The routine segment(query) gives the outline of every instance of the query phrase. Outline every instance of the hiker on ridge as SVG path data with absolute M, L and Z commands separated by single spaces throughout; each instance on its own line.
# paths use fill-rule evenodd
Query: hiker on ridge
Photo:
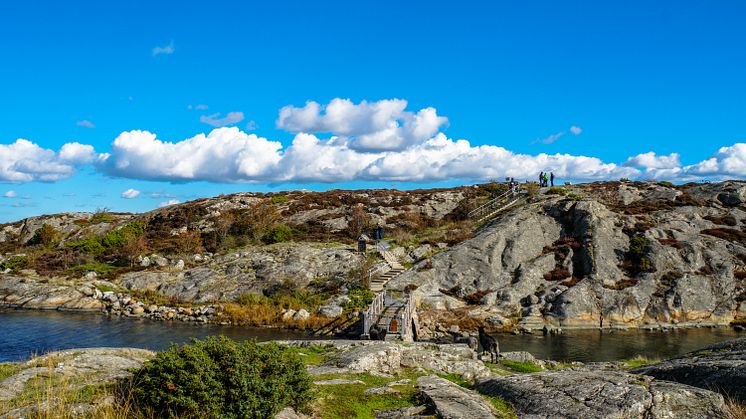
M 543 187 L 544 185 L 544 173 L 542 170 L 539 175 L 540 187 Z
M 554 180 L 555 176 L 554 176 L 553 172 L 550 172 L 550 178 L 551 186 L 554 187 Z

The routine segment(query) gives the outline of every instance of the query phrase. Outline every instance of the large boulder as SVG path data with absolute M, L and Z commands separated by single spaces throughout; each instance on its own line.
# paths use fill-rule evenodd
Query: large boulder
M 485 398 L 474 392 L 459 386 L 446 379 L 433 375 L 421 377 L 417 379 L 417 384 L 420 391 L 428 402 L 434 406 L 436 414 L 440 418 L 448 419 L 487 418 L 497 417 L 498 413 Z
M 477 383 L 476 388 L 482 393 L 497 396 L 513 405 L 519 417 L 586 418 L 603 417 L 628 418 L 691 417 L 726 418 L 725 403 L 722 396 L 713 392 L 677 383 L 656 380 L 650 377 L 615 371 L 564 370 L 491 378 Z
M 720 392 L 741 401 L 746 401 L 746 338 L 741 338 L 720 343 L 653 365 L 641 367 L 631 372 L 652 376 L 659 379 L 679 382 L 698 387 Z

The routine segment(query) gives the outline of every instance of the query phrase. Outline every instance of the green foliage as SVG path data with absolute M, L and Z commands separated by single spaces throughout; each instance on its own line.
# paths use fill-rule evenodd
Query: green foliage
M 279 243 L 290 241 L 295 235 L 294 230 L 288 226 L 283 224 L 277 224 L 270 228 L 268 232 L 262 237 L 262 241 L 268 244 Z
M 648 358 L 640 355 L 636 356 L 636 357 L 622 361 L 626 368 L 636 368 L 642 366 L 653 364 L 659 362 L 659 360 L 653 359 Z
M 116 290 L 112 287 L 108 285 L 101 283 L 96 285 L 96 288 L 103 292 L 115 291 Z
M 672 182 L 668 181 L 661 181 L 657 183 L 659 184 L 658 185 L 665 187 L 672 188 L 674 188 L 674 184 Z
M 96 256 L 104 253 L 108 250 L 114 248 L 120 248 L 124 246 L 129 242 L 138 238 L 144 234 L 144 224 L 140 222 L 131 222 L 118 229 L 110 231 L 103 236 L 95 237 L 91 237 L 68 243 L 68 247 L 76 250 L 82 253 L 88 254 Z
M 19 364 L 13 363 L 0 363 L 0 381 L 1 381 L 17 373 L 21 369 Z
M 348 296 L 351 300 L 344 303 L 343 308 L 348 310 L 353 309 L 361 309 L 367 307 L 372 302 L 375 295 L 370 289 L 356 288 L 349 291 Z
M 483 397 L 487 399 L 497 411 L 501 413 L 500 417 L 507 418 L 517 418 L 517 416 L 514 407 L 509 403 L 499 397 L 485 394 L 481 393 Z
M 61 233 L 53 227 L 47 224 L 43 224 L 42 226 L 37 229 L 32 237 L 26 244 L 30 246 L 39 245 L 47 249 L 51 248 L 57 245 L 61 239 Z
M 95 272 L 100 275 L 108 274 L 113 272 L 118 269 L 111 265 L 101 262 L 96 261 L 85 264 L 77 266 L 71 269 L 72 271 L 80 273 Z
M 531 373 L 544 371 L 542 367 L 532 362 L 523 362 L 507 360 L 499 360 L 500 364 L 509 368 L 514 371 L 522 373 Z
M 114 221 L 114 218 L 107 208 L 101 208 L 96 210 L 96 211 L 91 218 L 89 222 L 91 224 L 97 224 L 101 223 Z
M 322 413 L 321 417 L 326 419 L 359 418 L 376 418 L 376 411 L 396 409 L 407 406 L 421 405 L 423 401 L 419 399 L 417 390 L 413 384 L 392 386 L 401 393 L 395 394 L 365 394 L 365 389 L 383 386 L 390 382 L 404 378 L 411 378 L 406 376 L 390 377 L 378 377 L 367 374 L 337 374 L 314 377 L 319 380 L 338 378 L 363 381 L 363 384 L 326 385 L 318 387 L 319 397 L 319 409 Z
M 643 272 L 652 272 L 656 270 L 652 262 L 649 258 L 648 255 L 650 251 L 650 242 L 645 236 L 635 236 L 630 239 L 630 247 L 627 255 L 629 260 L 628 269 L 631 273 L 635 274 Z
M 254 418 L 271 418 L 287 405 L 302 410 L 312 398 L 311 381 L 302 362 L 296 353 L 274 344 L 259 345 L 253 340 L 239 343 L 222 336 L 192 341 L 192 345 L 172 346 L 169 350 L 159 353 L 134 373 L 132 395 L 135 402 L 142 410 L 158 417 Z
M 9 269 L 13 271 L 18 271 L 27 267 L 28 265 L 28 258 L 25 256 L 18 255 L 20 256 L 14 256 L 0 263 L 0 267 L 2 270 Z
M 289 199 L 287 195 L 273 195 L 271 198 L 271 202 L 274 204 L 279 205 L 287 203 Z
M 568 193 L 567 189 L 566 189 L 562 187 L 551 187 L 547 190 L 546 194 L 555 195 L 565 195 Z

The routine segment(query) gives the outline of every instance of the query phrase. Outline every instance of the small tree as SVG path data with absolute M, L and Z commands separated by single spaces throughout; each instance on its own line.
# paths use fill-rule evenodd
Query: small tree
M 366 213 L 362 204 L 354 205 L 350 215 L 350 219 L 348 223 L 348 231 L 352 239 L 356 239 L 365 231 L 369 228 L 370 224 L 370 216 Z
M 39 245 L 44 248 L 47 249 L 54 247 L 58 244 L 61 239 L 61 233 L 52 226 L 44 223 L 41 227 L 36 230 L 33 236 L 27 243 L 27 245 Z

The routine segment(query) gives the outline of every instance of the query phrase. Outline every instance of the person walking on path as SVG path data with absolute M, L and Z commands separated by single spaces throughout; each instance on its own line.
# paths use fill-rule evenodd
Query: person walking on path
M 539 175 L 540 187 L 543 187 L 544 176 L 544 172 L 542 170 Z
M 551 186 L 554 187 L 554 180 L 555 176 L 554 176 L 553 172 L 550 172 L 550 178 Z

